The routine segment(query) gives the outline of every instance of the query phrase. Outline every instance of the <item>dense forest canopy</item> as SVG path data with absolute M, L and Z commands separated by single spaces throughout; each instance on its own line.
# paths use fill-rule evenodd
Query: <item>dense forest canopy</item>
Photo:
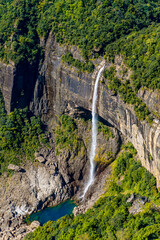
M 160 89 L 160 24 L 156 24 L 152 23 L 149 27 L 137 32 L 136 30 L 127 36 L 120 39 L 112 43 L 106 47 L 106 55 L 109 56 L 111 61 L 114 60 L 114 54 L 122 54 L 124 58 L 125 62 L 129 68 L 133 69 L 132 82 L 135 89 L 136 90 L 143 86 L 150 88 L 156 89 L 156 88 Z
M 8 0 L 0 0 L 0 58 L 6 61 L 12 60 L 17 63 L 26 59 L 30 62 L 33 62 L 40 53 L 41 55 L 41 49 L 39 43 L 41 37 L 47 37 L 50 30 L 53 31 L 58 42 L 63 43 L 76 44 L 82 49 L 83 55 L 87 58 L 94 51 L 104 52 L 106 45 L 133 31 L 137 31 L 148 26 L 153 22 L 160 22 L 160 2 L 157 0 L 152 1 L 146 0 L 140 0 L 136 1 L 132 0 L 91 0 L 87 1 L 71 0 L 58 0 L 54 1 L 48 0 Z

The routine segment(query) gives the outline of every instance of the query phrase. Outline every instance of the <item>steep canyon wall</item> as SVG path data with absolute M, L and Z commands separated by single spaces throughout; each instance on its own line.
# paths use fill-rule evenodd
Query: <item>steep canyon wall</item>
M 0 81 L 6 105 L 8 111 L 10 111 L 12 105 L 17 106 L 14 100 L 12 103 L 13 94 L 22 79 L 22 85 L 26 87 L 26 81 L 30 82 L 33 79 L 33 83 L 30 87 L 30 95 L 27 96 L 26 104 L 30 104 L 30 109 L 36 114 L 42 114 L 45 121 L 52 119 L 55 115 L 59 115 L 65 112 L 68 106 L 78 106 L 91 111 L 92 97 L 96 75 L 100 67 L 104 64 L 104 60 L 102 59 L 95 60 L 95 64 L 96 68 L 92 74 L 80 73 L 77 69 L 62 62 L 61 57 L 67 50 L 71 51 L 74 57 L 82 60 L 80 53 L 75 46 L 60 45 L 55 42 L 54 38 L 51 34 L 46 42 L 45 51 L 45 56 L 43 64 L 39 68 L 38 77 L 27 72 L 23 78 L 18 77 L 15 73 L 15 67 L 2 66 L 2 72 Z M 160 124 L 158 119 L 155 119 L 151 125 L 145 121 L 139 121 L 136 116 L 132 106 L 123 103 L 119 96 L 114 96 L 107 87 L 107 84 L 100 81 L 99 85 L 98 110 L 98 114 L 121 132 L 127 139 L 133 143 L 138 152 L 138 154 L 143 166 L 147 168 L 157 179 L 158 186 L 160 186 Z M 152 105 L 154 105 L 154 101 L 160 101 L 156 98 L 154 98 L 152 92 Z M 141 98 L 147 95 L 139 93 Z M 122 62 L 117 60 L 117 66 Z M 144 99 L 150 108 L 149 102 Z

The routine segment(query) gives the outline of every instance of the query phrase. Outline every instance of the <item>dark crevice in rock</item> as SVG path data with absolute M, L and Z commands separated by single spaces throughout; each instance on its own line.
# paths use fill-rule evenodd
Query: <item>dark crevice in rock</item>
M 36 80 L 38 76 L 39 61 L 38 59 L 35 63 L 31 64 L 27 62 L 23 62 L 17 65 L 13 83 L 11 101 L 11 111 L 13 111 L 15 107 L 16 108 L 23 108 L 29 105 L 33 97 L 36 81 Z

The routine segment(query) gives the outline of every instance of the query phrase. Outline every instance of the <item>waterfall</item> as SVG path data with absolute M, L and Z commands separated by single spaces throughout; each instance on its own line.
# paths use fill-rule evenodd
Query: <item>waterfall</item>
M 98 84 L 99 80 L 102 72 L 104 68 L 104 67 L 105 66 L 101 67 L 98 73 L 95 83 L 93 96 L 92 107 L 92 140 L 91 144 L 90 159 L 90 172 L 89 179 L 86 185 L 84 190 L 82 198 L 83 196 L 83 199 L 85 195 L 89 188 L 92 184 L 94 181 L 94 177 L 95 165 L 94 160 L 96 152 L 97 138 L 97 121 L 96 106 L 97 102 Z

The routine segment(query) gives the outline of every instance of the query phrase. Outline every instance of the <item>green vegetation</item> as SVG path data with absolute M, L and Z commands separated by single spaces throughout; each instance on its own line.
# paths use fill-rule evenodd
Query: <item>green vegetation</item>
M 44 1 L 42 0 L 39 4 L 40 14 L 40 19 L 37 28 L 39 36 L 45 36 L 50 28 L 55 34 L 56 40 L 61 43 L 65 42 L 70 44 L 77 45 L 82 49 L 83 55 L 87 57 L 92 50 L 97 49 L 101 52 L 107 44 L 112 42 L 118 38 L 129 33 L 134 29 L 138 30 L 149 25 L 153 21 L 157 22 L 159 11 L 159 0 L 154 1 L 144 0 L 134 1 L 118 0 L 109 0 L 95 1 L 91 0 L 87 1 L 85 0 L 81 1 L 77 0 L 73 1 L 67 0 L 58 0 L 53 2 L 49 1 Z
M 5 110 L 3 98 L 0 92 L 0 174 L 7 170 L 7 166 L 11 163 L 16 164 L 20 164 L 23 160 L 28 159 L 33 159 L 34 153 L 38 148 L 42 144 L 46 144 L 48 140 L 45 136 L 44 131 L 44 127 L 39 117 L 31 116 L 27 108 L 19 110 L 16 109 L 8 115 L 7 115 Z
M 83 239 L 94 240 L 106 239 L 111 240 L 148 240 L 159 239 L 160 233 L 160 223 L 159 225 L 160 217 L 159 210 L 153 206 L 153 202 L 159 203 L 160 196 L 157 191 L 155 178 L 145 169 L 141 166 L 140 162 L 135 161 L 134 158 L 136 151 L 130 143 L 123 147 L 124 148 L 121 154 L 113 164 L 113 173 L 109 182 L 108 180 L 106 193 L 99 199 L 95 205 L 84 214 L 81 214 L 76 217 L 72 215 L 64 217 L 54 222 L 50 221 L 41 227 L 39 227 L 32 233 L 28 234 L 25 238 L 25 240 L 42 240 L 46 239 L 65 240 L 79 240 Z M 135 215 L 129 213 L 129 208 L 131 207 L 131 203 L 127 203 L 127 200 L 132 192 L 147 196 L 148 196 L 151 202 L 146 203 L 143 211 Z
M 145 87 L 155 89 L 160 89 L 160 57 L 159 53 L 160 49 L 160 24 L 152 24 L 152 25 L 138 32 L 134 31 L 129 35 L 111 44 L 106 47 L 106 56 L 109 56 L 113 62 L 115 54 L 122 54 L 124 58 L 124 62 L 134 71 L 131 77 L 132 85 L 136 91 L 141 87 Z
M 142 195 L 146 196 L 153 200 L 156 200 L 159 195 L 157 192 L 156 185 L 156 181 L 152 174 L 148 172 L 145 168 L 142 167 L 140 161 L 135 161 L 134 158 L 136 151 L 133 147 L 131 143 L 128 143 L 124 148 L 124 152 L 117 158 L 116 163 L 114 170 L 113 176 L 114 176 L 111 182 L 110 183 L 112 187 L 110 188 L 111 190 L 110 194 L 112 195 L 114 193 L 119 192 L 124 193 L 122 192 L 138 193 Z M 118 178 L 120 180 L 123 175 L 123 179 L 119 187 L 117 184 Z
M 59 124 L 57 124 L 55 131 L 55 140 L 57 153 L 58 153 L 60 149 L 76 150 L 80 150 L 83 144 L 81 139 L 79 138 L 78 133 L 77 125 L 75 121 L 70 116 L 66 115 L 63 115 L 58 118 L 59 122 Z
M 153 119 L 145 103 L 143 103 L 141 99 L 137 97 L 135 92 L 132 88 L 129 80 L 124 81 L 116 76 L 116 72 L 115 67 L 114 68 L 113 66 L 108 69 L 105 70 L 103 74 L 106 79 L 108 79 L 108 88 L 112 90 L 112 91 L 117 94 L 118 92 L 121 98 L 125 103 L 132 104 L 134 105 L 134 109 L 137 117 L 138 119 L 142 120 L 146 119 L 149 123 L 151 123 Z
M 113 42 L 121 37 L 126 35 L 133 31 L 137 31 L 145 27 L 147 27 L 153 22 L 159 22 L 159 10 L 160 4 L 158 0 L 153 1 L 149 0 L 128 1 L 126 0 L 97 0 L 81 1 L 77 0 L 73 1 L 69 0 L 58 0 L 54 1 L 46 0 L 0 0 L 0 58 L 6 61 L 12 60 L 17 63 L 26 60 L 32 63 L 41 54 L 40 41 L 42 37 L 46 38 L 51 30 L 54 34 L 56 39 L 59 43 L 65 43 L 77 45 L 82 49 L 83 55 L 86 59 L 93 52 L 103 53 L 107 44 Z
M 66 54 L 62 56 L 62 60 L 73 66 L 77 68 L 82 72 L 87 71 L 89 73 L 91 73 L 94 69 L 94 65 L 93 63 L 88 61 L 86 62 L 81 62 L 80 60 L 73 58 L 73 55 L 69 52 L 66 53 Z
M 154 0 L 74 0 L 57 0 L 53 1 L 47 0 L 0 0 L 0 59 L 8 64 L 11 60 L 16 63 L 25 62 L 34 63 L 43 56 L 43 49 L 40 45 L 41 39 L 47 39 L 50 31 L 54 34 L 56 41 L 61 44 L 77 45 L 81 49 L 85 62 L 74 59 L 72 54 L 68 52 L 61 59 L 82 71 L 93 72 L 94 66 L 90 59 L 105 54 L 106 58 L 114 62 L 115 54 L 123 55 L 125 65 L 133 71 L 130 81 L 117 78 L 113 66 L 103 74 L 109 81 L 109 88 L 116 93 L 118 93 L 125 103 L 133 104 L 136 115 L 141 120 L 152 122 L 152 116 L 143 102 L 135 95 L 141 87 L 160 89 L 160 0 Z M 86 214 L 77 216 L 67 216 L 55 222 L 49 222 L 24 238 L 41 240 L 48 239 L 73 239 L 77 240 L 84 239 L 98 240 L 102 239 L 151 240 L 160 238 L 160 218 L 159 211 L 152 204 L 159 204 L 160 195 L 157 190 L 155 178 L 134 159 L 136 153 L 132 146 L 128 144 L 113 164 L 113 174 L 107 185 L 107 192 Z M 9 163 L 20 164 L 22 159 L 33 158 L 33 154 L 41 144 L 47 142 L 44 133 L 44 127 L 39 117 L 31 116 L 27 109 L 15 110 L 8 115 L 5 111 L 2 95 L 0 95 L 0 174 L 6 171 Z M 79 152 L 83 144 L 79 137 L 76 122 L 68 116 L 64 115 L 59 118 L 59 123 L 55 130 L 56 150 L 69 149 Z M 129 214 L 129 209 L 131 204 L 126 202 L 132 192 L 150 197 L 151 202 L 146 204 L 144 211 L 136 215 Z M 113 136 L 107 128 L 99 124 L 98 131 L 102 131 L 108 139 Z
M 103 124 L 102 122 L 98 121 L 98 133 L 103 132 L 104 136 L 105 136 L 107 141 L 111 138 L 114 138 L 114 135 L 110 128 Z
M 18 1 L 14 0 L 0 0 L 0 58 L 6 62 L 10 60 L 14 61 L 16 63 L 23 61 L 27 61 L 31 63 L 34 62 L 41 53 L 41 49 L 39 43 L 39 39 L 38 34 L 36 29 L 37 25 L 38 15 L 38 8 L 39 0 L 22 0 Z

